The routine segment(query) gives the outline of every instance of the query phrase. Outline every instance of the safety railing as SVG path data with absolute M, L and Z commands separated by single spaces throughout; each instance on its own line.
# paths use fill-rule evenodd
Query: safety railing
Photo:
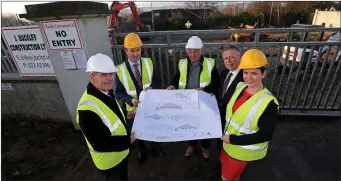
M 234 45 L 245 51 L 252 48 L 256 48 L 262 50 L 266 55 L 270 64 L 267 70 L 267 75 L 264 81 L 265 86 L 277 97 L 280 103 L 281 110 L 281 114 L 298 115 L 308 115 L 341 116 L 341 96 L 340 92 L 341 82 L 341 55 L 341 42 L 338 40 L 331 42 L 319 41 L 297 42 L 265 42 L 260 39 L 262 33 L 286 33 L 309 32 L 336 32 L 341 30 L 338 28 L 318 28 L 314 29 L 298 28 L 268 29 L 217 30 L 179 31 L 153 32 L 139 32 L 141 39 L 145 40 L 142 51 L 144 57 L 150 57 L 158 68 L 158 71 L 161 77 L 163 88 L 167 87 L 175 73 L 178 65 L 179 59 L 186 57 L 185 45 L 189 37 L 196 35 L 200 37 L 204 43 L 204 56 L 212 58 L 216 60 L 216 65 L 220 71 L 225 68 L 221 57 L 220 48 L 227 45 Z M 112 48 L 114 56 L 115 65 L 122 63 L 126 58 L 125 52 L 122 44 L 125 33 L 114 33 L 110 31 L 110 35 L 113 39 L 113 44 Z M 254 33 L 254 38 L 252 42 L 238 42 L 224 41 L 234 33 Z

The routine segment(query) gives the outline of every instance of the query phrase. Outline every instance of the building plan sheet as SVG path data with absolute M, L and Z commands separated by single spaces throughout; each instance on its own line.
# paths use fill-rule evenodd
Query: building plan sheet
M 149 90 L 141 92 L 139 100 L 140 101 L 133 125 L 132 132 L 134 132 L 137 139 L 158 142 L 172 142 L 203 139 L 218 138 L 222 136 L 220 116 L 217 102 L 215 97 L 202 91 L 194 90 L 157 90 L 149 89 Z

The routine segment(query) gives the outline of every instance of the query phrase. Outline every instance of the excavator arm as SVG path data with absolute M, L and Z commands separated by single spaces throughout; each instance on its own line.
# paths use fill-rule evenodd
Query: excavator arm
M 109 27 L 114 29 L 114 32 L 117 32 L 117 28 L 118 14 L 121 10 L 126 8 L 130 7 L 133 16 L 136 22 L 137 26 L 140 31 L 144 30 L 144 27 L 141 21 L 140 20 L 135 3 L 132 1 L 127 2 L 129 3 L 121 3 L 117 1 L 113 1 L 113 2 L 110 8 L 112 14 L 111 15 L 108 24 Z

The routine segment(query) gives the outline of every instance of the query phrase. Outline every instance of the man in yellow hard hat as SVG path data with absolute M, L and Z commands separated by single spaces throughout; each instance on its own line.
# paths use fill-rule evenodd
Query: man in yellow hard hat
M 131 144 L 135 139 L 134 134 L 131 134 L 126 121 L 124 114 L 113 93 L 114 79 L 114 74 L 117 70 L 111 58 L 105 55 L 99 53 L 92 56 L 88 59 L 86 71 L 88 74 L 89 83 L 78 104 L 77 111 L 77 123 L 80 127 L 84 136 L 93 161 L 97 168 L 106 175 L 106 180 L 128 180 L 128 158 Z
M 139 96 L 142 91 L 146 91 L 150 88 L 156 89 L 160 89 L 160 81 L 157 75 L 156 69 L 151 59 L 141 57 L 141 52 L 142 42 L 140 38 L 137 34 L 133 33 L 128 33 L 124 39 L 124 46 L 125 50 L 128 60 L 117 66 L 118 70 L 117 75 L 116 87 L 116 91 L 117 97 L 125 103 L 127 112 L 127 116 L 132 126 L 139 102 Z M 146 159 L 146 147 L 144 141 L 140 140 L 136 140 L 134 144 L 137 152 L 137 157 L 138 163 L 143 163 Z M 152 155 L 165 155 L 160 146 L 159 143 L 151 142 L 152 151 Z
M 201 39 L 196 36 L 192 36 L 188 41 L 186 45 L 186 51 L 188 56 L 184 59 L 180 59 L 178 66 L 175 76 L 174 76 L 170 86 L 166 89 L 195 89 L 202 90 L 208 93 L 216 93 L 219 85 L 219 74 L 217 69 L 215 65 L 215 60 L 211 58 L 204 57 L 202 54 L 203 48 L 203 44 Z M 202 149 L 202 154 L 203 158 L 208 159 L 210 155 L 209 156 L 210 139 L 203 139 L 205 140 L 200 140 Z M 185 156 L 189 157 L 193 155 L 198 144 L 198 140 L 189 141 L 189 145 L 186 151 Z
M 222 170 L 221 179 L 230 181 L 239 180 L 240 176 L 250 161 L 260 160 L 266 156 L 269 142 L 272 138 L 278 118 L 278 113 L 279 105 L 277 100 L 269 90 L 265 88 L 262 82 L 266 75 L 266 69 L 268 66 L 268 62 L 265 55 L 259 50 L 255 49 L 252 49 L 245 52 L 241 59 L 240 64 L 238 68 L 243 70 L 243 76 L 244 82 L 240 82 L 237 86 L 235 91 L 228 104 L 226 110 L 226 123 L 223 136 L 220 138 L 223 142 L 223 148 L 221 152 L 220 158 L 222 165 Z

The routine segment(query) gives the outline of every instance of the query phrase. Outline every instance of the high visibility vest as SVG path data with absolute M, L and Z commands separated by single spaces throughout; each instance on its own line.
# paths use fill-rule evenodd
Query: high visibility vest
M 77 124 L 79 124 L 79 118 L 78 111 L 83 110 L 88 110 L 93 112 L 97 114 L 108 128 L 111 132 L 111 136 L 120 136 L 127 135 L 127 131 L 124 126 L 122 122 L 126 120 L 120 120 L 118 116 L 105 104 L 100 100 L 94 96 L 90 95 L 85 91 L 82 96 L 78 104 L 77 111 Z M 123 151 L 117 152 L 102 152 L 94 150 L 92 146 L 89 142 L 85 136 L 85 139 L 88 147 L 93 161 L 96 167 L 101 170 L 106 170 L 111 168 L 117 165 L 128 156 L 129 152 L 129 148 Z M 119 109 L 123 116 L 123 112 L 118 103 Z M 111 142 L 107 144 L 112 144 Z M 97 133 L 100 134 L 102 133 Z
M 200 88 L 202 88 L 210 84 L 211 80 L 211 74 L 212 70 L 215 65 L 215 63 L 214 59 L 204 57 L 202 73 L 201 71 L 200 76 Z M 186 59 L 181 59 L 179 62 L 178 67 L 180 71 L 180 76 L 178 88 L 181 89 L 185 89 L 185 88 L 187 84 L 187 74 L 188 62 L 190 62 Z
M 133 82 L 133 80 L 129 72 L 125 62 L 117 66 L 118 71 L 117 72 L 118 77 L 123 84 L 126 90 L 127 94 L 131 96 L 136 99 L 137 99 L 137 95 L 136 88 Z M 142 72 L 142 79 L 143 89 L 144 89 L 150 86 L 152 81 L 153 69 L 153 63 L 151 59 L 149 58 L 141 58 Z M 136 112 L 137 110 L 137 106 L 132 107 L 128 104 L 126 104 L 126 108 L 128 112 Z
M 185 25 L 188 30 L 190 28 L 192 24 L 188 21 L 187 22 Z
M 238 136 L 240 135 L 251 134 L 255 133 L 259 130 L 258 125 L 258 121 L 260 117 L 263 113 L 270 101 L 274 100 L 278 106 L 278 100 L 271 94 L 269 90 L 265 88 L 255 94 L 251 97 L 239 107 L 235 113 L 232 113 L 232 109 L 237 99 L 242 92 L 246 86 L 244 82 L 240 82 L 237 86 L 236 90 L 228 104 L 226 110 L 226 118 L 225 135 L 233 134 Z M 250 145 L 235 145 L 231 144 L 223 143 L 223 147 L 226 153 L 230 156 L 238 160 L 245 161 L 249 161 L 258 160 L 266 156 L 268 147 L 268 142 L 267 142 Z

